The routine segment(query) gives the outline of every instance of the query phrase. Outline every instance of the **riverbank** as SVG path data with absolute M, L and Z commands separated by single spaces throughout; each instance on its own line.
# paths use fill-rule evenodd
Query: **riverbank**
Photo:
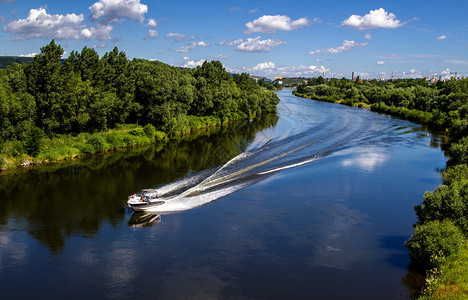
M 8 141 L 3 143 L 3 153 L 0 153 L 0 171 L 5 171 L 15 168 L 47 163 L 55 163 L 85 158 L 97 154 L 154 144 L 158 144 L 162 147 L 172 139 L 182 136 L 205 130 L 214 127 L 225 125 L 247 119 L 255 118 L 254 114 L 248 118 L 241 113 L 236 113 L 231 120 L 222 122 L 220 118 L 214 116 L 206 117 L 186 116 L 185 119 L 179 122 L 178 127 L 171 130 L 172 134 L 168 134 L 164 131 L 158 130 L 150 124 L 145 126 L 134 124 L 119 124 L 113 129 L 95 133 L 82 133 L 74 135 L 70 134 L 64 135 L 56 135 L 52 137 L 41 138 L 37 141 L 38 147 L 36 155 L 29 155 L 26 153 L 27 143 L 19 141 Z

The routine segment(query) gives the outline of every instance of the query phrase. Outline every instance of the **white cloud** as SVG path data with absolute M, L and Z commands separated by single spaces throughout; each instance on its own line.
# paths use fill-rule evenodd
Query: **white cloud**
M 113 30 L 113 26 L 111 25 L 97 25 L 96 27 L 84 28 L 80 33 L 80 39 L 91 40 L 110 40 L 111 38 L 111 31 Z
M 377 61 L 377 63 L 375 64 L 379 65 L 383 65 L 386 63 L 383 61 Z
M 284 66 L 278 67 L 272 62 L 264 62 L 257 65 L 251 68 L 239 67 L 241 68 L 225 68 L 230 72 L 237 73 L 241 73 L 245 72 L 262 76 L 266 76 L 281 75 L 291 77 L 295 77 L 297 76 L 302 77 L 306 77 L 322 75 L 324 73 L 329 73 L 331 70 L 323 66 L 310 65 L 310 66 L 301 65 L 297 66 Z
M 211 44 L 208 44 L 202 41 L 198 42 L 192 42 L 190 45 L 176 49 L 173 51 L 180 53 L 185 53 L 189 52 L 195 48 L 198 47 L 207 47 Z
M 19 57 L 34 57 L 39 53 L 32 53 L 24 55 L 19 55 Z
M 201 60 L 197 61 L 191 60 L 190 61 L 186 61 L 182 66 L 182 67 L 187 68 L 194 68 L 198 66 L 200 66 L 207 60 Z
M 106 47 L 106 43 L 100 43 L 102 44 L 98 44 L 92 47 L 94 49 L 105 48 Z
M 148 6 L 140 3 L 140 0 L 100 0 L 88 8 L 91 12 L 90 19 L 93 20 L 100 20 L 104 24 L 109 24 L 122 21 L 124 19 L 128 19 L 133 20 L 141 24 L 144 20 L 144 16 L 148 10 Z
M 346 167 L 355 166 L 367 171 L 372 172 L 375 168 L 384 164 L 388 160 L 387 156 L 381 153 L 376 153 L 369 151 L 363 151 L 359 153 L 352 158 L 343 160 L 342 165 Z
M 159 34 L 156 30 L 152 29 L 149 29 L 149 30 L 146 36 L 145 35 L 145 39 L 154 39 L 158 37 L 159 35 Z
M 290 31 L 298 29 L 305 26 L 309 25 L 310 21 L 306 18 L 301 18 L 294 21 L 291 21 L 290 17 L 283 15 L 265 15 L 251 22 L 245 24 L 248 29 L 244 33 L 248 34 L 256 32 L 271 33 L 275 33 L 278 31 Z
M 402 26 L 407 23 L 397 20 L 395 14 L 386 12 L 383 8 L 381 8 L 377 10 L 372 10 L 367 14 L 363 16 L 356 15 L 352 15 L 347 19 L 342 22 L 342 26 L 352 27 L 358 30 L 365 30 L 377 28 L 383 28 L 392 29 L 397 28 Z
M 252 9 L 247 12 L 249 13 L 254 13 L 258 12 L 258 8 L 254 9 Z
M 157 25 L 158 25 L 156 20 L 152 19 L 149 19 L 147 25 L 145 26 L 150 27 L 157 27 Z
M 366 33 L 364 36 L 364 37 L 366 40 L 370 40 L 372 36 L 370 35 L 372 34 Z
M 444 40 L 448 37 L 446 35 L 442 35 L 438 37 L 437 36 L 437 40 Z
M 171 32 L 171 33 L 166 34 L 166 38 L 173 39 L 177 42 L 184 41 L 190 41 L 195 39 L 197 37 L 193 36 L 187 36 L 186 34 L 176 33 Z
M 238 45 L 244 42 L 243 39 L 240 39 L 232 41 L 230 40 L 224 40 L 221 42 L 217 44 L 220 45 L 233 46 Z
M 229 57 L 228 55 L 222 54 L 218 54 L 220 55 L 216 55 L 214 58 L 218 60 L 221 59 L 228 59 Z
M 269 69 L 273 69 L 275 68 L 275 64 L 272 62 L 263 62 L 265 63 L 260 63 L 253 67 L 253 70 L 257 71 L 262 70 Z
M 368 43 L 358 43 L 354 41 L 345 40 L 342 44 L 341 46 L 333 48 L 322 49 L 309 52 L 310 55 L 313 55 L 321 53 L 331 53 L 333 54 L 340 53 L 344 51 L 348 51 L 353 49 L 354 48 L 359 47 L 363 47 L 368 45 Z
M 239 11 L 241 10 L 239 7 L 235 6 L 233 7 L 232 7 L 228 9 L 230 12 Z
M 248 52 L 269 52 L 272 47 L 275 47 L 284 44 L 286 44 L 286 42 L 280 39 L 272 40 L 274 39 L 260 40 L 260 36 L 259 36 L 255 38 L 248 38 L 247 41 L 243 42 L 238 45 L 236 49 L 237 51 Z
M 24 40 L 38 38 L 47 38 L 45 39 L 54 38 L 59 40 L 72 39 L 79 39 L 81 30 L 85 26 L 83 25 L 84 15 L 82 14 L 78 15 L 74 14 L 58 15 L 59 14 L 51 15 L 47 13 L 46 8 L 43 7 L 38 9 L 30 9 L 27 19 L 21 19 L 13 21 L 4 26 L 4 31 L 12 33 L 14 36 L 13 40 Z

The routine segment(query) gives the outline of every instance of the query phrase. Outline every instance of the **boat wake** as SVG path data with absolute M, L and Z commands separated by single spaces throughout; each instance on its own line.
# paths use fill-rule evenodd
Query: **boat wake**
M 288 106 L 289 115 L 285 117 L 288 129 L 277 133 L 262 132 L 258 134 L 258 138 L 252 144 L 252 148 L 237 156 L 218 168 L 207 170 L 172 183 L 157 188 L 164 203 L 148 210 L 155 213 L 179 211 L 190 209 L 208 203 L 265 179 L 280 171 L 310 163 L 336 153 L 341 150 L 360 146 L 371 141 L 374 145 L 377 139 L 382 139 L 396 130 L 392 119 L 387 117 L 375 118 L 375 114 L 367 112 L 357 114 L 352 108 L 335 110 L 331 107 L 328 115 L 317 117 L 313 111 L 313 107 L 305 109 L 303 105 L 299 105 L 296 112 L 291 112 L 295 104 Z

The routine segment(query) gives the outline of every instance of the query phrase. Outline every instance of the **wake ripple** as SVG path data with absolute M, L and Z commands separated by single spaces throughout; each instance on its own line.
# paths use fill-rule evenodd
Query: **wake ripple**
M 158 213 L 185 210 L 206 204 L 241 189 L 256 183 L 280 171 L 310 163 L 328 156 L 342 149 L 355 147 L 367 143 L 374 143 L 379 139 L 384 139 L 387 135 L 395 136 L 393 132 L 398 130 L 392 119 L 363 110 L 357 111 L 350 108 L 334 105 L 328 105 L 325 110 L 323 102 L 311 107 L 309 103 L 305 110 L 301 104 L 294 103 L 301 113 L 296 117 L 298 128 L 284 131 L 272 136 L 262 136 L 258 138 L 267 142 L 257 149 L 252 149 L 240 154 L 218 168 L 204 171 L 197 174 L 158 188 L 165 203 L 153 209 L 152 212 Z M 317 122 L 315 118 L 318 110 L 321 114 L 321 121 Z M 288 123 L 295 112 L 288 111 Z

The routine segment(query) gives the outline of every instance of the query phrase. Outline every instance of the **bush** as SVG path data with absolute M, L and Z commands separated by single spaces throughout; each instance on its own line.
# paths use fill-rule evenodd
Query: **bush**
M 156 131 L 155 127 L 151 124 L 146 124 L 143 129 L 147 137 L 151 140 L 153 140 L 155 136 Z
M 80 152 L 84 155 L 90 155 L 95 153 L 95 151 L 94 147 L 90 144 L 87 143 L 82 145 L 79 148 Z
M 442 258 L 457 253 L 464 243 L 465 239 L 460 229 L 449 220 L 441 221 L 436 220 L 421 225 L 417 225 L 411 238 L 405 242 L 405 246 L 409 249 L 409 255 L 414 262 L 423 266 L 430 268 L 438 266 Z
M 468 166 L 465 164 L 460 164 L 452 167 L 444 171 L 442 174 L 443 183 L 446 185 L 450 185 L 455 182 L 465 181 L 468 180 Z
M 125 146 L 125 144 L 123 140 L 118 134 L 114 133 L 110 133 L 105 135 L 105 139 L 108 144 L 109 144 L 110 148 L 111 149 L 115 150 L 116 149 L 121 148 Z
M 26 137 L 24 147 L 27 154 L 36 157 L 39 153 L 41 149 L 42 145 L 42 139 L 44 136 L 44 134 L 43 130 L 37 127 L 33 127 L 29 132 Z
M 87 143 L 93 147 L 95 153 L 97 152 L 101 152 L 107 149 L 106 144 L 106 143 L 104 138 L 100 135 L 92 135 L 87 139 Z
M 426 192 L 423 198 L 423 202 L 421 205 L 415 206 L 415 211 L 420 223 L 425 223 L 429 221 L 449 219 L 455 223 L 463 232 L 468 233 L 468 184 L 456 181 L 458 182 L 452 182 L 450 186 L 444 185 L 438 186 L 434 192 Z
M 465 137 L 461 139 L 456 143 L 452 144 L 449 150 L 450 160 L 451 164 L 464 164 L 468 163 L 468 137 Z

